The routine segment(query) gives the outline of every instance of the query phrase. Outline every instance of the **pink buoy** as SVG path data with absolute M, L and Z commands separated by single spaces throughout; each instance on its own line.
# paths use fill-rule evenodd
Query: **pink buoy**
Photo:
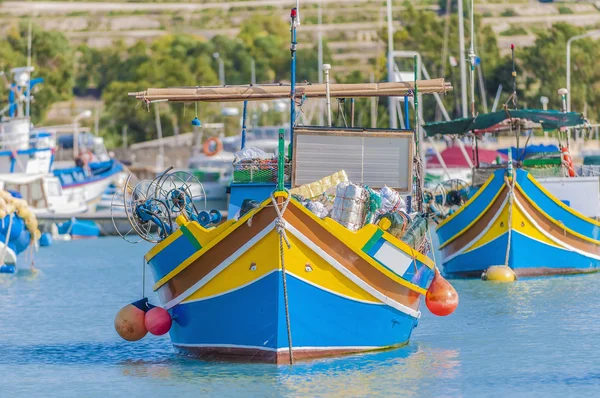
M 137 341 L 141 339 L 146 335 L 148 331 L 145 325 L 145 309 L 147 305 L 147 298 L 143 299 L 127 305 L 118 312 L 115 318 L 114 325 L 117 332 L 124 340 L 131 341 Z
M 148 331 L 152 334 L 158 336 L 166 334 L 170 329 L 172 325 L 172 320 L 170 314 L 166 310 L 161 307 L 157 307 L 151 306 L 151 309 L 146 313 L 145 320 L 145 326 Z

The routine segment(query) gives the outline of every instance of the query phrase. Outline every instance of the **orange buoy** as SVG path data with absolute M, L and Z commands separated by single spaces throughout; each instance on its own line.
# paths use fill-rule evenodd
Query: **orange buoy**
M 446 316 L 454 312 L 458 305 L 459 299 L 457 292 L 453 287 L 446 279 L 442 277 L 438 269 L 435 267 L 435 274 L 426 295 L 426 303 L 427 307 L 434 315 L 441 316 Z
M 148 331 L 152 334 L 158 336 L 166 334 L 170 329 L 172 325 L 172 320 L 170 314 L 166 310 L 161 307 L 151 306 L 151 309 L 146 312 L 145 319 L 145 326 Z
M 117 314 L 115 318 L 114 325 L 117 332 L 124 340 L 131 341 L 137 341 L 141 339 L 146 335 L 148 331 L 145 325 L 145 310 L 147 307 L 148 299 L 144 298 L 131 304 L 129 304 L 122 308 Z
M 203 151 L 205 155 L 209 157 L 212 156 L 216 155 L 218 153 L 223 150 L 223 145 L 221 141 L 218 137 L 211 137 L 207 139 L 203 145 Z M 214 144 L 214 149 L 210 149 L 212 144 Z
M 573 161 L 570 155 L 569 150 L 567 147 L 561 147 L 561 154 L 564 162 L 568 170 L 568 173 L 569 177 L 575 177 L 575 172 L 573 164 Z

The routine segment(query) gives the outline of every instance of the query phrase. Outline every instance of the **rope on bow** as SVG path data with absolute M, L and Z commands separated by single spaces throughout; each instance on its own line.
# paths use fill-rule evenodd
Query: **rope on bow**
M 291 199 L 291 195 L 287 189 L 285 190 L 287 196 L 280 210 L 276 199 L 273 193 L 271 195 L 271 199 L 278 217 L 275 221 L 275 230 L 279 236 L 280 257 L 282 270 L 282 280 L 285 309 L 288 344 L 290 365 L 293 365 L 294 360 L 293 357 L 293 348 L 290 321 L 288 296 L 287 289 L 286 272 L 284 256 L 284 241 L 289 250 L 291 246 L 287 237 L 285 228 L 286 226 L 286 222 L 283 216 Z

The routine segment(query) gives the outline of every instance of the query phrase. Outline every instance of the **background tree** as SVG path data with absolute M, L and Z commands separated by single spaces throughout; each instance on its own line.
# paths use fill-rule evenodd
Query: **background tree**
M 71 99 L 74 82 L 74 54 L 69 42 L 63 34 L 55 31 L 44 31 L 36 25 L 32 25 L 32 66 L 36 67 L 32 77 L 43 77 L 45 81 L 41 90 L 34 94 L 35 102 L 31 108 L 31 114 L 34 124 L 43 120 L 51 105 L 56 102 Z M 0 44 L 0 52 L 2 59 L 2 67 L 6 74 L 13 68 L 27 66 L 28 23 L 22 23 L 10 28 L 6 35 L 6 40 Z M 0 85 L 2 99 L 6 100 L 8 94 L 4 85 Z

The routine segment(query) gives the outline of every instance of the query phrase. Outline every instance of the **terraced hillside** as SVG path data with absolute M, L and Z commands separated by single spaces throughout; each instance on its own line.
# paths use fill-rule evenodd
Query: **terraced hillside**
M 287 9 L 294 5 L 296 1 L 264 0 L 230 1 L 224 0 L 136 1 L 91 2 L 90 1 L 5 1 L 0 6 L 0 26 L 8 27 L 15 18 L 28 18 L 33 14 L 37 23 L 47 30 L 59 30 L 75 43 L 84 43 L 93 47 L 109 46 L 117 39 L 124 40 L 127 45 L 141 39 L 151 40 L 168 33 L 187 33 L 209 38 L 216 35 L 236 36 L 243 21 L 258 15 L 268 14 L 281 15 L 281 19 L 287 19 Z M 300 31 L 301 46 L 316 41 L 319 3 L 322 5 L 322 31 L 341 73 L 345 69 L 366 71 L 370 69 L 369 62 L 385 52 L 385 45 L 381 39 L 386 23 L 386 0 L 301 0 L 301 11 L 303 27 Z M 511 42 L 526 47 L 533 44 L 536 31 L 561 21 L 580 26 L 593 27 L 600 26 L 600 12 L 596 1 L 581 1 L 544 3 L 534 0 L 476 0 L 476 10 L 483 18 L 483 23 L 490 26 L 498 35 L 499 47 L 507 51 Z M 418 0 L 411 2 L 414 7 L 440 12 L 440 5 L 446 0 Z M 394 0 L 394 20 L 400 21 L 404 8 L 404 1 Z

